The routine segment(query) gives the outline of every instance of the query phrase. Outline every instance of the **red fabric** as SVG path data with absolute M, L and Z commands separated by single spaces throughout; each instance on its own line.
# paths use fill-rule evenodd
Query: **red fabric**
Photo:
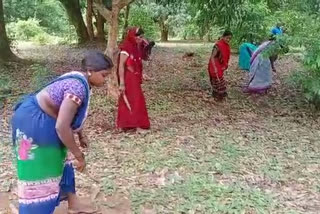
M 119 47 L 121 51 L 125 51 L 130 55 L 132 55 L 135 59 L 139 59 L 137 58 L 141 57 L 141 53 L 136 42 L 136 34 L 139 28 L 135 27 L 133 27 L 128 30 L 126 37 L 123 42 L 119 45 Z
M 216 45 L 218 48 L 220 53 L 220 57 L 218 57 L 214 58 L 214 65 L 210 57 L 208 65 L 208 71 L 211 78 L 218 79 L 223 77 L 224 71 L 225 70 L 228 68 L 228 64 L 230 59 L 231 51 L 229 44 L 222 39 L 216 43 Z
M 124 77 L 125 85 L 125 94 L 128 100 L 131 107 L 131 113 L 125 102 L 123 94 L 119 96 L 118 105 L 117 128 L 124 129 L 131 129 L 135 128 L 150 129 L 150 123 L 146 106 L 145 98 L 141 87 L 142 81 L 142 61 L 140 52 L 137 44 L 135 39 L 135 35 L 137 31 L 137 28 L 132 28 L 128 31 L 126 39 L 123 42 L 119 47 L 121 51 L 125 51 L 130 55 L 125 63 L 125 79 Z M 131 70 L 127 69 L 131 66 Z

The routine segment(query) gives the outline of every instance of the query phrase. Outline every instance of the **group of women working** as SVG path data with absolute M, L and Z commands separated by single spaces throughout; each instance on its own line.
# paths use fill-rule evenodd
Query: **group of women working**
M 268 49 L 272 47 L 277 41 L 275 36 L 271 36 L 269 40 L 264 42 L 258 47 L 250 43 L 244 43 L 240 46 L 239 65 L 240 69 L 249 71 L 249 79 L 246 85 L 245 84 L 244 92 L 255 93 L 264 93 L 271 87 L 272 83 L 272 71 L 276 72 L 274 64 L 278 57 L 276 52 L 271 53 L 273 54 L 268 53 Z M 224 73 L 227 69 L 231 53 L 229 43 L 232 38 L 232 33 L 229 31 L 225 31 L 220 40 L 216 42 L 213 48 L 212 53 L 209 60 L 208 71 L 212 88 L 212 96 L 219 100 L 223 100 L 227 96 L 226 87 L 226 83 L 224 77 Z
M 17 161 L 19 209 L 19 214 L 52 214 L 62 199 L 68 201 L 68 213 L 96 213 L 95 208 L 86 202 L 81 200 L 76 196 L 75 185 L 74 166 L 80 173 L 84 171 L 86 164 L 84 155 L 79 147 L 87 148 L 88 140 L 81 130 L 88 113 L 91 91 L 91 87 L 102 87 L 113 66 L 111 59 L 98 52 L 89 52 L 82 61 L 82 70 L 67 73 L 54 80 L 41 89 L 27 96 L 16 105 L 12 119 L 12 135 Z M 125 39 L 119 46 L 120 50 L 118 62 L 118 76 L 120 93 L 118 107 L 117 128 L 124 130 L 137 129 L 149 129 L 150 125 L 145 100 L 141 86 L 143 80 L 142 69 L 142 60 L 147 58 L 154 43 L 150 42 L 143 38 L 143 30 L 139 28 L 130 28 Z M 80 147 L 76 142 L 74 134 L 78 135 Z
M 19 214 L 52 214 L 61 201 L 65 199 L 69 202 L 68 213 L 95 213 L 94 207 L 86 205 L 76 196 L 75 185 L 74 166 L 80 173 L 84 171 L 86 164 L 84 155 L 79 147 L 87 148 L 88 140 L 81 130 L 88 113 L 91 91 L 91 87 L 102 87 L 113 66 L 111 59 L 98 52 L 89 52 L 82 61 L 82 70 L 67 73 L 54 80 L 38 91 L 26 97 L 16 105 L 12 120 L 13 140 L 17 161 Z M 118 68 L 119 97 L 118 104 L 118 114 L 116 122 L 117 128 L 124 131 L 141 129 L 145 130 L 151 128 L 145 100 L 141 86 L 143 79 L 143 65 L 142 60 L 146 60 L 154 43 L 148 41 L 143 37 L 144 31 L 139 28 L 130 28 L 125 39 L 119 46 L 120 51 L 117 64 Z M 222 99 L 227 96 L 224 72 L 228 67 L 230 56 L 230 48 L 229 43 L 232 36 L 231 32 L 226 31 L 214 47 L 210 59 L 208 68 L 213 89 L 213 96 Z M 256 51 L 250 51 L 250 81 L 247 87 L 251 90 L 260 90 L 270 88 L 270 77 L 267 71 L 271 65 L 270 60 L 263 58 L 261 54 L 272 41 L 264 42 Z M 75 132 L 78 136 L 80 147 L 75 141 Z M 75 159 L 72 164 L 71 156 Z M 248 67 L 248 63 L 244 65 Z

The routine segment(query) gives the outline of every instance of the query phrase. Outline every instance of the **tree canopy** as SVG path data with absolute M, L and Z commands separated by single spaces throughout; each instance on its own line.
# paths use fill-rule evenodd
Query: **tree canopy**
M 233 33 L 232 47 L 236 48 L 243 42 L 252 42 L 259 43 L 268 38 L 272 27 L 279 23 L 283 24 L 291 46 L 300 46 L 306 48 L 304 53 L 306 70 L 311 71 L 314 76 L 319 74 L 320 59 L 317 54 L 319 41 L 318 30 L 319 32 L 320 5 L 317 0 L 198 0 L 23 0 L 2 0 L 0 15 L 0 50 L 2 61 L 14 57 L 10 49 L 10 42 L 25 40 L 43 44 L 52 44 L 84 43 L 96 40 L 108 43 L 106 53 L 110 55 L 114 54 L 117 44 L 121 39 L 128 25 L 134 25 L 143 27 L 147 37 L 160 41 L 178 40 L 215 41 L 225 29 L 230 29 Z M 316 80 L 301 81 L 307 90 L 309 84 L 317 85 L 318 78 L 311 78 Z M 313 88 L 312 93 L 320 96 L 320 92 Z

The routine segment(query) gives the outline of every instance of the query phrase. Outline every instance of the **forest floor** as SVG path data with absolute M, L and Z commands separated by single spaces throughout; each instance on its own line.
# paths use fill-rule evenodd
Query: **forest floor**
M 284 56 L 276 63 L 277 72 L 274 76 L 273 88 L 265 95 L 248 95 L 241 92 L 247 78 L 247 73 L 238 69 L 237 55 L 232 56 L 230 67 L 226 75 L 228 86 L 229 96 L 227 100 L 220 103 L 211 98 L 209 92 L 209 83 L 206 71 L 208 58 L 212 44 L 164 43 L 156 46 L 153 52 L 152 61 L 145 63 L 144 71 L 153 79 L 143 84 L 152 126 L 151 131 L 143 135 L 118 133 L 113 130 L 116 102 L 106 96 L 106 88 L 94 89 L 86 131 L 90 140 L 90 148 L 85 152 L 87 157 L 87 173 L 76 175 L 77 188 L 80 195 L 94 199 L 104 214 L 150 213 L 183 213 L 187 214 L 208 213 L 320 213 L 320 149 L 319 145 L 320 127 L 319 113 L 315 112 L 304 100 L 302 93 L 291 86 L 288 81 L 291 73 L 299 69 L 299 59 L 292 55 Z M 22 58 L 34 60 L 32 64 L 12 64 L 1 69 L 3 78 L 7 78 L 16 93 L 30 91 L 39 75 L 43 75 L 48 69 L 59 73 L 78 69 L 84 51 L 88 47 L 52 46 L 38 46 L 25 44 L 17 47 L 18 54 Z M 2 115 L 0 157 L 0 200 L 15 201 L 15 170 L 12 163 L 13 155 L 9 137 L 8 121 L 11 114 L 12 97 L 1 111 Z M 183 57 L 186 52 L 195 52 L 195 57 Z M 6 203 L 0 203 L 0 208 Z

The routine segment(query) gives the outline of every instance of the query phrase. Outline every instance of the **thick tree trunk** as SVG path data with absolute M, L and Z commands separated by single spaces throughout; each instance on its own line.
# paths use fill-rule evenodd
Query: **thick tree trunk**
M 168 37 L 169 33 L 168 25 L 163 22 L 165 21 L 161 21 L 160 23 L 161 35 L 161 40 L 162 42 L 166 42 L 168 41 Z
M 105 54 L 111 58 L 114 63 L 114 65 L 111 78 L 109 80 L 108 89 L 109 95 L 110 95 L 115 98 L 118 97 L 118 91 L 117 82 L 118 84 L 117 77 L 117 72 L 118 50 L 117 43 L 119 24 L 119 20 L 118 20 L 120 9 L 117 7 L 113 6 L 111 14 L 111 18 L 109 22 L 108 40 L 107 47 Z
M 125 19 L 123 28 L 122 39 L 124 39 L 126 35 L 126 31 L 128 27 L 128 22 L 130 11 L 130 4 L 126 6 Z
M 92 40 L 94 39 L 93 23 L 92 25 L 93 15 L 93 0 L 87 0 L 87 5 L 86 16 L 87 30 L 91 41 Z
M 12 60 L 17 58 L 12 52 L 10 48 L 10 43 L 7 36 L 5 26 L 4 15 L 3 6 L 3 2 L 4 1 L 0 0 L 0 61 L 5 61 Z
M 82 17 L 80 5 L 79 0 L 59 0 L 63 5 L 67 12 L 70 23 L 75 27 L 77 34 L 79 43 L 84 43 L 88 41 L 89 41 L 89 36 L 86 25 L 85 24 Z
M 105 42 L 105 37 L 104 26 L 105 20 L 103 16 L 98 12 L 100 11 L 97 11 L 96 20 L 97 35 L 95 36 L 97 36 L 97 40 L 101 42 Z

